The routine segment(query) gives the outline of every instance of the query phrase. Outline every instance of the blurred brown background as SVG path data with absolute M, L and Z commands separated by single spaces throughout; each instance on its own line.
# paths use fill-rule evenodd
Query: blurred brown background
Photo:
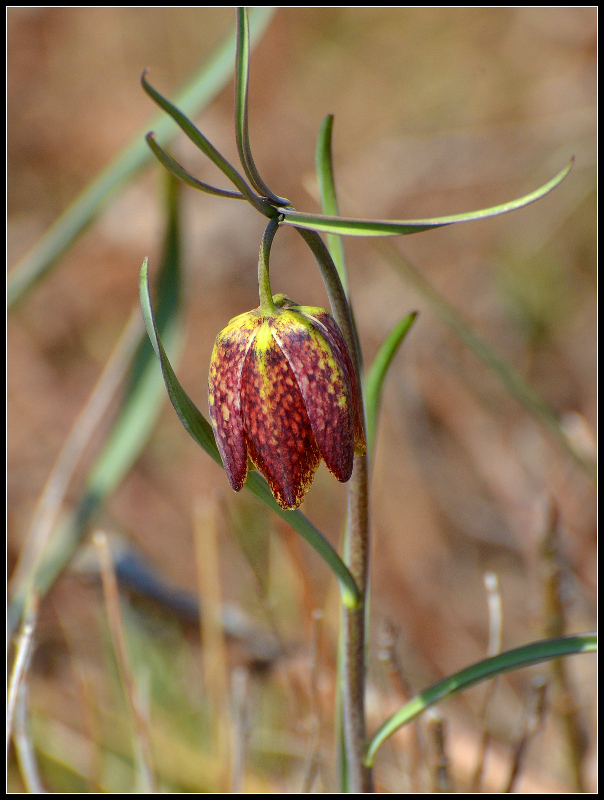
M 596 8 L 317 8 L 281 7 L 251 59 L 250 136 L 257 167 L 270 187 L 300 210 L 318 210 L 314 172 L 314 140 L 323 116 L 333 112 L 335 163 L 342 215 L 397 219 L 422 218 L 471 210 L 520 197 L 548 180 L 575 155 L 575 169 L 553 194 L 517 213 L 395 240 L 399 248 L 486 339 L 492 343 L 559 412 L 588 457 L 594 457 L 596 413 L 596 300 L 595 192 Z M 595 609 L 595 491 L 589 478 L 540 425 L 523 410 L 365 240 L 347 239 L 350 285 L 367 364 L 396 320 L 415 308 L 421 314 L 396 360 L 387 382 L 372 481 L 374 631 L 386 620 L 394 627 L 407 677 L 415 691 L 485 655 L 488 640 L 484 571 L 499 575 L 503 605 L 503 647 L 513 647 L 542 637 L 544 623 L 543 562 L 538 553 L 549 504 L 555 508 L 567 586 L 568 633 L 593 628 Z M 170 98 L 218 42 L 235 19 L 232 8 L 21 8 L 8 8 L 8 255 L 10 268 L 156 110 L 138 83 L 145 66 L 155 86 Z M 160 167 L 154 165 L 118 198 L 8 320 L 8 563 L 14 563 L 49 471 L 80 409 L 86 401 L 137 299 L 137 275 L 144 255 L 157 268 L 163 231 Z M 257 306 L 256 261 L 264 221 L 248 206 L 184 190 L 188 336 L 177 372 L 190 395 L 205 412 L 208 363 L 215 336 L 231 317 Z M 173 582 L 196 590 L 191 526 L 193 502 L 217 489 L 227 505 L 236 503 L 223 474 L 189 438 L 167 406 L 148 447 L 114 497 L 102 524 L 125 532 Z M 295 230 L 282 230 L 274 246 L 272 287 L 305 304 L 328 305 L 319 275 Z M 86 659 L 94 637 L 76 585 L 66 576 L 53 590 L 42 611 L 40 637 L 71 641 L 71 659 Z M 531 768 L 547 789 L 568 789 L 564 738 L 555 717 L 531 748 Z M 346 492 L 322 468 L 303 509 L 336 544 L 340 539 Z M 235 160 L 232 83 L 198 120 L 203 133 L 231 160 Z M 524 671 L 502 685 L 493 718 L 502 742 L 514 735 L 531 675 Z M 587 731 L 594 725 L 592 656 L 568 661 Z M 319 606 L 335 608 L 335 588 L 313 552 L 299 545 Z M 225 185 L 214 169 L 181 136 L 170 150 L 197 178 Z M 225 531 L 224 595 L 238 601 L 237 562 Z M 458 705 L 458 742 L 481 699 L 477 691 Z M 61 665 L 47 666 L 49 707 L 54 678 L 73 699 Z M 375 724 L 397 704 L 385 686 Z M 595 756 L 585 764 L 590 787 Z

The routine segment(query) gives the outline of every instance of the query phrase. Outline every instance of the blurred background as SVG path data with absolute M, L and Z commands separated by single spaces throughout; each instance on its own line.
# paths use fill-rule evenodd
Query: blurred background
M 334 114 L 334 159 L 341 215 L 409 220 L 463 212 L 511 200 L 544 184 L 575 155 L 575 167 L 562 185 L 544 199 L 514 214 L 392 240 L 399 251 L 559 414 L 576 450 L 589 462 L 595 459 L 596 393 L 596 8 L 322 8 L 280 7 L 251 59 L 250 136 L 256 164 L 268 185 L 300 210 L 319 211 L 314 165 L 316 133 L 326 113 Z M 369 240 L 345 239 L 350 286 L 366 365 L 394 324 L 412 309 L 421 312 L 387 378 L 372 476 L 372 573 L 369 723 L 371 731 L 408 696 L 487 655 L 489 623 L 484 573 L 496 573 L 501 591 L 503 649 L 546 636 L 551 619 L 548 586 L 560 576 L 565 633 L 586 631 L 595 625 L 595 487 L 589 475 L 440 320 L 428 300 Z M 230 637 L 222 654 L 231 704 L 244 680 L 248 725 L 242 784 L 247 791 L 333 790 L 333 668 L 338 622 L 337 584 L 307 545 L 247 496 L 232 494 L 223 472 L 191 441 L 167 402 L 144 452 L 93 524 L 135 547 L 174 589 L 203 594 L 193 541 L 199 505 L 215 518 L 220 596 L 226 607 L 244 615 L 251 634 Z M 12 8 L 8 8 L 8 261 L 10 270 L 98 173 L 156 113 L 138 80 L 145 67 L 156 89 L 171 98 L 233 26 L 232 8 Z M 138 271 L 145 255 L 156 272 L 165 228 L 161 166 L 153 164 L 116 199 L 8 318 L 8 575 L 16 563 L 49 472 L 138 301 Z M 128 791 L 127 722 L 108 648 L 103 599 L 97 583 L 76 564 L 62 575 L 41 604 L 30 678 L 30 705 L 43 780 L 52 791 Z M 547 664 L 501 679 L 484 716 L 484 686 L 442 707 L 452 787 L 471 787 L 484 726 L 493 738 L 482 788 L 497 792 L 506 781 L 535 679 L 548 680 L 546 715 L 525 759 L 518 791 L 595 790 L 595 659 L 584 655 L 565 661 L 567 696 Z M 185 189 L 183 195 L 186 336 L 177 365 L 178 378 L 204 414 L 207 407 L 207 372 L 215 336 L 233 316 L 258 306 L 256 264 L 264 222 L 249 206 Z M 208 667 L 203 668 L 197 626 L 168 608 L 150 608 L 130 596 L 131 626 L 151 676 L 151 709 L 160 783 L 166 791 L 225 789 L 202 758 L 208 745 Z M 328 306 L 312 257 L 295 231 L 284 229 L 273 247 L 272 286 L 302 304 Z M 426 764 L 437 757 L 428 734 L 399 733 L 378 759 L 377 784 L 382 791 L 427 790 Z M 345 515 L 346 491 L 322 467 L 302 509 L 337 547 Z M 235 163 L 233 83 L 196 119 L 205 136 Z M 181 135 L 169 149 L 198 179 L 226 186 L 210 163 Z M 65 505 L 75 502 L 106 425 L 99 432 L 69 487 Z M 576 704 L 575 728 L 561 712 L 569 698 Z M 9 791 L 23 790 L 12 760 Z M 260 637 L 280 645 L 258 655 Z M 544 539 L 555 540 L 555 556 L 544 555 Z

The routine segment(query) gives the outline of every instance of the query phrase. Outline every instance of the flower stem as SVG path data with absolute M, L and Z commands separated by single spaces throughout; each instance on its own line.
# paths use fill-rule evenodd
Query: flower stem
M 353 474 L 349 485 L 348 504 L 348 528 L 345 546 L 344 560 L 355 580 L 363 598 L 362 605 L 357 609 L 343 608 L 344 677 L 344 729 L 348 767 L 349 792 L 362 793 L 373 792 L 372 770 L 364 766 L 366 742 L 365 706 L 364 702 L 365 696 L 366 612 L 369 560 L 368 474 L 368 455 L 355 455 Z
M 344 560 L 354 579 L 361 597 L 361 603 L 357 609 L 343 608 L 343 722 L 347 767 L 347 792 L 364 793 L 373 791 L 372 771 L 363 765 L 366 743 L 365 712 L 364 708 L 366 635 L 365 631 L 366 601 L 369 567 L 368 459 L 366 455 L 355 455 L 354 467 L 349 486 L 349 495 L 347 535 L 344 548 Z M 360 355 L 351 311 L 346 294 L 331 255 L 320 236 L 314 231 L 298 228 L 298 232 L 307 243 L 317 261 L 328 295 L 333 315 L 346 341 L 356 375 L 357 386 L 361 388 L 360 371 Z M 361 398 L 361 414 L 364 420 L 364 411 Z
M 262 239 L 259 256 L 258 271 L 260 309 L 263 316 L 275 316 L 277 310 L 274 303 L 270 284 L 269 269 L 269 260 L 270 252 L 273 240 L 279 225 L 279 217 L 272 217 L 268 224 Z

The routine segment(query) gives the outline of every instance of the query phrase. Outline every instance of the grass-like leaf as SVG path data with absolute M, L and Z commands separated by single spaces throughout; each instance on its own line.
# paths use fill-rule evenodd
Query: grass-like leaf
M 175 132 L 171 120 L 161 114 L 135 136 L 100 174 L 76 199 L 9 274 L 7 286 L 7 303 L 9 308 L 25 296 L 31 287 L 49 270 L 118 191 L 124 188 L 137 172 L 152 161 L 152 155 L 144 140 L 145 133 L 152 127 L 158 143 L 164 147 L 173 137 Z M 233 73 L 233 57 L 235 50 L 235 34 L 234 29 L 215 52 L 201 67 L 174 101 L 185 114 L 194 115 L 207 106 L 227 83 Z M 257 7 L 251 10 L 249 23 L 252 46 L 260 37 L 272 19 L 274 7 Z
M 489 658 L 460 671 L 427 689 L 386 720 L 372 738 L 367 751 L 365 762 L 367 766 L 372 766 L 378 749 L 383 742 L 403 726 L 409 723 L 431 706 L 477 684 L 507 672 L 564 656 L 587 652 L 594 652 L 597 648 L 597 635 L 593 633 L 561 637 L 536 642 Z
M 237 170 L 233 167 L 179 108 L 164 97 L 153 87 L 149 83 L 146 78 L 146 73 L 143 73 L 141 80 L 143 88 L 159 107 L 163 109 L 177 124 L 186 135 L 223 173 L 249 202 L 262 213 L 268 216 L 274 216 L 277 212 L 257 195 Z M 151 145 L 154 135 L 146 135 L 147 143 Z M 156 154 L 156 149 L 152 148 Z
M 217 464 L 223 465 L 216 444 L 211 426 L 188 396 L 178 381 L 161 342 L 156 325 L 151 304 L 148 280 L 148 262 L 146 258 L 142 266 L 139 280 L 140 296 L 143 314 L 151 343 L 160 362 L 166 388 L 171 402 L 184 427 L 195 440 L 213 459 Z
M 326 115 L 319 129 L 315 153 L 315 163 L 323 213 L 327 216 L 336 218 L 339 214 L 333 169 L 332 146 L 333 115 Z M 326 238 L 328 247 L 339 274 L 345 290 L 347 292 L 348 286 L 343 243 L 340 236 L 328 233 Z
M 482 210 L 435 218 L 419 220 L 392 220 L 394 221 L 354 219 L 305 213 L 285 208 L 281 210 L 284 217 L 284 223 L 300 228 L 309 229 L 324 233 L 333 233 L 341 235 L 370 237 L 381 236 L 406 235 L 452 224 L 479 220 L 499 215 L 522 208 L 542 198 L 555 188 L 569 173 L 574 162 L 572 159 L 567 166 L 548 182 L 536 190 L 518 199 Z
M 382 344 L 366 376 L 364 396 L 367 425 L 367 441 L 368 451 L 371 456 L 374 447 L 377 422 L 385 378 L 390 365 L 399 348 L 417 317 L 418 312 L 411 312 L 396 324 Z
M 290 205 L 289 201 L 274 194 L 263 181 L 256 167 L 251 151 L 248 127 L 248 100 L 249 66 L 250 49 L 248 13 L 246 7 L 237 7 L 237 49 L 235 74 L 236 80 L 236 122 L 235 126 L 237 143 L 240 159 L 247 177 L 254 188 L 263 196 L 267 198 L 277 206 Z
M 9 630 L 19 623 L 29 591 L 34 587 L 40 597 L 44 596 L 68 562 L 88 529 L 93 516 L 121 482 L 144 447 L 155 424 L 165 398 L 162 378 L 149 341 L 143 334 L 138 350 L 134 355 L 124 389 L 121 406 L 100 451 L 89 470 L 80 498 L 73 508 L 53 530 L 51 540 L 43 543 L 32 559 L 30 569 L 13 588 L 9 613 Z M 180 263 L 178 193 L 178 183 L 169 177 L 166 206 L 168 223 L 161 268 L 158 280 L 158 325 L 171 350 L 177 335 L 180 298 Z
M 160 363 L 166 387 L 173 406 L 183 425 L 192 437 L 218 465 L 223 465 L 216 445 L 213 432 L 210 424 L 188 396 L 180 384 L 170 364 L 158 334 L 154 319 L 148 284 L 148 264 L 146 259 L 141 268 L 139 283 L 141 303 L 148 333 Z M 330 544 L 315 526 L 299 511 L 285 511 L 279 507 L 263 477 L 257 471 L 250 471 L 245 485 L 250 491 L 296 530 L 319 554 L 339 580 L 344 604 L 350 607 L 357 607 L 359 600 L 359 593 L 353 578 L 344 563 Z
M 315 163 L 322 208 L 327 215 L 337 216 L 339 212 L 338 207 L 332 156 L 332 145 L 333 115 L 327 115 L 320 126 L 315 152 Z M 363 355 L 351 301 L 348 295 L 348 282 L 344 248 L 342 239 L 339 235 L 327 234 L 326 239 L 327 247 L 338 274 L 350 308 L 352 331 L 355 339 L 357 356 L 359 365 L 359 375 L 363 374 Z
M 158 160 L 171 174 L 191 187 L 209 194 L 226 198 L 242 200 L 247 199 L 239 192 L 218 188 L 203 182 L 197 179 L 189 173 L 165 151 L 156 143 L 154 133 L 150 133 L 145 137 L 150 148 Z

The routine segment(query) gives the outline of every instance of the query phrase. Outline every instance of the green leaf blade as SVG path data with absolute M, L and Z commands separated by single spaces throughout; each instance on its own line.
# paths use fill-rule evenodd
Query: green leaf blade
M 284 224 L 325 233 L 353 236 L 377 237 L 412 234 L 435 228 L 458 223 L 476 221 L 500 215 L 523 208 L 545 196 L 563 181 L 573 167 L 574 158 L 567 166 L 548 182 L 534 191 L 520 198 L 488 208 L 476 211 L 429 219 L 417 220 L 368 220 L 310 214 L 286 208 L 282 210 Z
M 183 425 L 192 437 L 216 463 L 223 466 L 215 441 L 212 427 L 190 399 L 180 384 L 171 366 L 161 342 L 156 328 L 150 296 L 148 278 L 148 263 L 146 258 L 142 266 L 139 279 L 140 299 L 147 330 L 154 349 L 160 361 L 166 387 L 173 406 Z M 299 511 L 285 511 L 278 506 L 266 482 L 258 472 L 252 471 L 248 475 L 245 485 L 255 496 L 287 522 L 314 548 L 339 580 L 343 601 L 349 607 L 357 607 L 360 601 L 360 595 L 354 580 L 348 569 L 327 540 L 309 520 Z
M 539 641 L 489 658 L 460 671 L 429 688 L 413 699 L 385 721 L 372 738 L 367 751 L 365 762 L 367 766 L 373 766 L 376 753 L 381 744 L 403 726 L 409 723 L 431 706 L 473 686 L 509 671 L 534 665 L 541 662 L 584 652 L 594 652 L 597 648 L 597 635 L 592 633 Z
M 189 173 L 165 151 L 156 143 L 154 133 L 149 133 L 145 138 L 150 148 L 157 159 L 170 173 L 187 185 L 193 188 L 215 196 L 241 200 L 246 198 L 239 192 L 218 188 L 203 182 L 197 179 Z
M 156 422 L 165 400 L 163 381 L 147 337 L 141 330 L 139 347 L 134 346 L 127 362 L 127 375 L 119 409 L 99 451 L 88 471 L 81 494 L 71 509 L 41 538 L 33 527 L 24 549 L 29 567 L 12 589 L 9 613 L 9 628 L 18 623 L 29 591 L 34 586 L 41 598 L 50 589 L 88 530 L 93 517 L 120 484 L 142 451 Z M 158 279 L 158 303 L 157 326 L 171 349 L 178 336 L 178 314 L 180 306 L 181 272 L 178 185 L 170 176 L 166 196 L 166 211 L 167 225 L 162 262 Z
M 364 393 L 367 424 L 367 443 L 369 455 L 373 453 L 378 418 L 384 382 L 389 368 L 399 348 L 417 317 L 419 312 L 411 312 L 396 324 L 381 346 L 365 378 L 365 389 Z
M 235 75 L 236 83 L 235 95 L 236 101 L 235 127 L 238 150 L 240 159 L 245 172 L 251 184 L 261 196 L 265 197 L 278 206 L 285 206 L 290 205 L 289 201 L 274 194 L 268 187 L 261 177 L 253 159 L 249 138 L 248 115 L 249 59 L 250 58 L 249 27 L 247 8 L 243 7 L 237 7 L 237 42 Z
M 248 201 L 264 213 L 263 207 L 259 207 L 260 199 L 240 174 L 188 118 L 178 107 L 169 101 L 158 91 L 150 85 L 146 78 L 146 73 L 143 73 L 141 80 L 143 88 L 159 107 L 163 109 L 176 123 L 195 146 L 199 148 L 222 172 Z M 152 148 L 157 156 L 158 154 L 152 146 L 152 142 L 155 137 L 152 133 L 146 137 L 147 142 Z M 171 157 L 167 157 L 172 161 Z
M 161 342 L 158 333 L 151 304 L 148 280 L 148 262 L 146 258 L 142 266 L 139 279 L 140 298 L 147 331 L 156 354 L 160 362 L 165 384 L 172 404 L 184 427 L 195 440 L 218 464 L 223 465 L 215 442 L 213 432 L 209 423 L 190 399 L 178 381 Z
M 327 115 L 322 123 L 318 134 L 315 155 L 315 163 L 323 213 L 328 216 L 339 217 L 339 213 L 333 168 L 332 145 L 333 115 Z M 337 269 L 345 291 L 348 292 L 348 283 L 345 262 L 344 248 L 341 236 L 333 234 L 327 234 L 327 245 Z

